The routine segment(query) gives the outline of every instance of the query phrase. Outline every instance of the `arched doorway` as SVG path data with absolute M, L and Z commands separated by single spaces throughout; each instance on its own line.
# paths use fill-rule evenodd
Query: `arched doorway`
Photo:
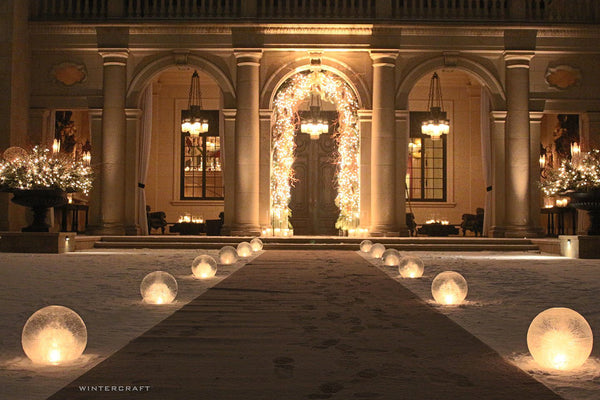
M 359 157 L 360 135 L 358 124 L 358 104 L 356 95 L 350 86 L 336 74 L 313 67 L 312 69 L 299 72 L 287 79 L 280 87 L 274 101 L 272 138 L 271 177 L 271 224 L 275 235 L 287 236 L 293 233 L 293 227 L 290 223 L 291 211 L 292 189 L 298 179 L 304 178 L 304 200 L 296 202 L 306 209 L 317 207 L 321 204 L 328 206 L 330 196 L 324 188 L 335 188 L 335 198 L 334 203 L 338 210 L 333 229 L 316 210 L 306 213 L 305 220 L 306 224 L 302 229 L 303 233 L 333 233 L 337 229 L 354 233 L 360 226 L 360 171 Z M 319 144 L 305 142 L 306 138 L 297 135 L 301 106 L 310 97 L 311 93 L 320 95 L 324 102 L 333 104 L 337 113 L 335 129 L 329 140 L 327 137 L 319 139 Z M 305 167 L 301 172 L 300 163 L 304 162 L 296 157 L 299 153 L 307 155 L 305 165 L 314 164 L 312 169 L 327 165 L 327 153 L 333 153 L 328 161 L 333 168 L 320 168 L 323 172 L 319 179 L 317 171 L 312 173 L 312 180 L 308 179 L 312 172 Z M 302 186 L 298 186 L 297 194 L 300 195 Z M 328 184 L 327 180 L 331 180 L 331 174 L 335 180 Z M 295 200 L 301 197 L 295 195 Z

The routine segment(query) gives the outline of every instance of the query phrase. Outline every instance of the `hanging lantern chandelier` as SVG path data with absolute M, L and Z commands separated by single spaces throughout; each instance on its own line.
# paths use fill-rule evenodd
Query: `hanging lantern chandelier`
M 328 124 L 326 120 L 322 119 L 320 114 L 321 108 L 321 98 L 320 94 L 316 93 L 311 93 L 310 108 L 310 119 L 302 121 L 301 126 L 301 132 L 306 133 L 310 135 L 311 140 L 318 140 L 321 134 L 328 132 Z
M 209 125 L 208 120 L 202 117 L 202 102 L 199 76 L 196 69 L 192 75 L 188 101 L 188 109 L 182 110 L 181 129 L 183 133 L 188 133 L 192 136 L 198 136 L 202 133 L 208 132 Z
M 440 138 L 442 134 L 449 134 L 449 120 L 444 117 L 442 94 L 439 76 L 435 72 L 431 79 L 429 90 L 428 106 L 429 110 L 429 115 L 427 120 L 423 121 L 421 131 L 424 135 L 429 135 L 433 141 Z

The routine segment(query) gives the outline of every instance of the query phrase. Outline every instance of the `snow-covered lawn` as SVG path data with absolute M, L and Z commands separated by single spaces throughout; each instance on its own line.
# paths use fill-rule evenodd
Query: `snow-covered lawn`
M 219 266 L 216 277 L 208 280 L 193 279 L 191 272 L 192 260 L 200 254 L 209 254 L 216 258 L 217 250 L 97 250 L 62 254 L 0 254 L 0 400 L 24 400 L 45 399 L 144 332 L 205 291 L 240 268 L 247 261 L 241 261 L 229 266 Z M 48 305 L 63 305 L 76 311 L 86 323 L 88 334 L 88 345 L 82 358 L 72 366 L 46 367 L 33 364 L 25 356 L 21 347 L 21 331 L 26 321 L 33 312 Z M 173 275 L 178 280 L 178 294 L 174 304 L 158 306 L 145 304 L 141 299 L 139 288 L 141 281 L 146 274 L 157 270 L 163 270 Z
M 427 253 L 411 252 L 410 255 L 418 255 L 425 263 L 425 273 L 421 279 L 401 279 L 396 268 L 383 266 L 381 262 L 361 253 L 364 257 L 414 293 L 490 346 L 506 359 L 523 369 L 567 400 L 585 400 L 600 399 L 600 260 L 581 260 L 531 253 L 491 253 L 484 252 L 462 253 Z M 529 325 L 538 313 L 550 307 L 569 307 L 584 316 L 592 328 L 595 344 L 590 359 L 578 370 L 571 372 L 556 373 L 539 369 L 528 352 L 526 338 Z M 440 306 L 435 303 L 431 294 L 431 283 L 437 274 L 449 270 L 458 272 L 466 278 L 469 287 L 466 304 L 459 306 Z

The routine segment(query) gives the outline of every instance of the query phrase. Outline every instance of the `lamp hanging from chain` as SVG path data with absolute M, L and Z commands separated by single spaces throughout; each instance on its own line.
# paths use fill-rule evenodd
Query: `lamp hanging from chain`
M 311 93 L 310 106 L 310 119 L 301 122 L 301 132 L 306 133 L 310 135 L 311 140 L 318 140 L 321 134 L 328 132 L 328 122 L 321 118 L 320 112 L 321 108 L 321 98 L 320 94 L 316 93 Z
M 422 133 L 430 136 L 432 140 L 436 140 L 440 138 L 442 134 L 449 134 L 449 120 L 444 117 L 442 94 L 439 76 L 435 72 L 431 79 L 429 90 L 428 106 L 429 110 L 429 115 L 427 120 L 423 121 L 421 129 Z
M 203 118 L 201 114 L 202 106 L 202 102 L 199 76 L 196 69 L 192 75 L 188 101 L 188 109 L 182 111 L 182 115 L 181 128 L 182 132 L 191 134 L 189 136 L 198 136 L 202 133 L 208 132 L 209 125 L 207 119 Z

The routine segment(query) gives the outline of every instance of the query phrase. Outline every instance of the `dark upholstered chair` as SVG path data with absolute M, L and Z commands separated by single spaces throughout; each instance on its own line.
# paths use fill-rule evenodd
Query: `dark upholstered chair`
M 467 230 L 474 232 L 475 236 L 482 236 L 483 232 L 484 212 L 484 208 L 476 208 L 476 214 L 463 214 L 462 219 L 461 227 L 464 237 Z
M 417 225 L 415 219 L 415 217 L 413 213 L 406 213 L 406 224 L 409 231 L 409 235 L 412 236 L 416 236 L 416 229 Z
M 161 229 L 162 234 L 164 234 L 166 225 L 167 227 L 166 214 L 161 211 L 153 212 L 149 211 L 151 210 L 150 206 L 146 206 L 148 226 L 148 233 L 151 234 L 151 229 Z

